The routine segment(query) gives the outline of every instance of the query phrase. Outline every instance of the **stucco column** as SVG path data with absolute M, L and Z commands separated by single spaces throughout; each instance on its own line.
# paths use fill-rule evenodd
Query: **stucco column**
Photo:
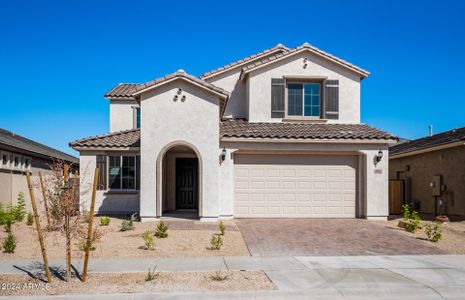
M 389 214 L 388 207 L 388 179 L 389 171 L 388 166 L 389 162 L 387 146 L 380 146 L 380 148 L 376 150 L 361 150 L 362 158 L 364 158 L 363 169 L 365 181 L 362 190 L 362 194 L 365 206 L 365 214 L 367 219 L 372 220 L 386 220 Z M 383 155 L 381 161 L 375 164 L 375 157 L 381 149 Z

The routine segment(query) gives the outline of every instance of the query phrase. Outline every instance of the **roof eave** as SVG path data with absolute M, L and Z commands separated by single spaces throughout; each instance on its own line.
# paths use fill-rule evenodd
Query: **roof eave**
M 327 143 L 359 144 L 393 144 L 398 141 L 394 139 L 326 139 L 304 138 L 256 138 L 252 137 L 248 138 L 244 137 L 220 137 L 221 142 L 239 142 L 262 143 L 323 143 Z
M 449 143 L 426 148 L 403 152 L 396 154 L 390 155 L 389 159 L 395 159 L 416 155 L 431 152 L 446 149 L 465 145 L 465 141 L 459 141 L 457 142 Z

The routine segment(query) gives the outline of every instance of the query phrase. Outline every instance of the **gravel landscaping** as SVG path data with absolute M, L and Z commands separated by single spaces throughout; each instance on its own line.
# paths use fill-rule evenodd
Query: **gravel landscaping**
M 434 243 L 426 240 L 426 237 L 424 231 L 424 226 L 427 224 L 431 224 L 431 221 L 421 221 L 422 230 L 421 228 L 415 233 L 411 233 L 402 228 L 398 227 L 399 220 L 402 220 L 402 217 L 397 217 L 385 222 L 379 222 L 377 221 L 372 223 L 381 225 L 391 229 L 415 239 L 420 240 L 426 244 L 434 246 L 449 253 L 454 254 L 465 254 L 465 221 L 458 221 L 446 223 L 441 225 L 442 237 L 440 241 Z
M 223 237 L 223 245 L 220 250 L 210 250 L 210 240 L 213 234 L 219 234 L 218 223 L 202 223 L 198 221 L 171 221 L 165 222 L 169 226 L 167 239 L 154 237 L 155 245 L 155 250 L 145 250 L 142 234 L 147 230 L 155 232 L 156 222 L 143 223 L 139 222 L 134 223 L 135 230 L 120 231 L 122 219 L 112 218 L 109 226 L 98 226 L 103 235 L 100 241 L 95 245 L 96 249 L 90 253 L 92 258 L 127 258 L 152 257 L 156 258 L 177 257 L 222 256 L 251 256 L 240 232 L 233 221 L 224 222 L 226 226 L 226 233 Z M 0 259 L 21 258 L 42 259 L 35 226 L 28 226 L 23 222 L 19 224 L 13 224 L 12 229 L 17 241 L 17 246 L 14 254 L 0 253 Z M 45 234 L 47 253 L 49 258 L 65 258 L 65 242 L 64 237 L 60 232 L 50 231 Z M 77 246 L 79 239 L 74 239 L 72 258 L 82 258 L 84 254 Z M 7 235 L 1 227 L 0 234 L 1 241 Z M 95 218 L 94 224 L 100 224 L 100 218 Z
M 226 276 L 226 279 L 222 281 L 215 281 L 210 277 L 216 273 L 208 272 L 187 272 L 159 273 L 158 277 L 151 281 L 145 281 L 147 273 L 120 273 L 90 274 L 85 284 L 76 278 L 72 278 L 69 283 L 55 278 L 53 282 L 48 285 L 42 280 L 25 275 L 0 275 L 0 296 L 43 295 L 84 294 L 135 293 L 164 292 L 183 292 L 206 291 L 241 291 L 272 290 L 277 288 L 274 285 L 263 272 L 237 271 L 223 271 L 220 276 Z

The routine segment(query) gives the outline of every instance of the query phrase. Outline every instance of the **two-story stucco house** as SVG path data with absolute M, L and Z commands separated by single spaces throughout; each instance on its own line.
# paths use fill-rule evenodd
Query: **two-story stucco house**
M 305 43 L 295 49 L 279 45 L 196 77 L 189 75 L 182 70 L 143 84 L 118 84 L 104 96 L 110 101 L 110 133 L 73 142 L 71 146 L 80 152 L 81 202 L 84 207 L 89 206 L 94 169 L 99 166 L 100 174 L 97 197 L 96 212 L 104 214 L 123 214 L 138 212 L 142 220 L 152 220 L 177 210 L 193 210 L 201 220 L 216 220 L 220 218 L 353 218 L 386 219 L 388 212 L 388 146 L 398 139 L 393 135 L 360 123 L 360 83 L 370 73 L 363 69 Z

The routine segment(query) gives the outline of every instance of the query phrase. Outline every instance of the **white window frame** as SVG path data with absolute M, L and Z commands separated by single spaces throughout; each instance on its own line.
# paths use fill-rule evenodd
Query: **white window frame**
M 115 155 L 106 155 L 107 175 L 107 190 L 112 191 L 137 191 L 137 155 L 136 155 L 135 155 L 113 154 Z M 122 166 L 123 162 L 123 157 L 134 157 L 134 161 L 135 165 L 134 164 L 135 174 L 135 180 L 134 178 L 135 188 L 133 189 L 124 189 L 122 188 L 123 184 Z M 120 166 L 121 170 L 120 183 L 120 188 L 111 188 L 110 185 L 110 156 L 113 157 L 120 157 Z
M 11 167 L 11 153 L 3 151 L 1 152 L 0 153 L 0 168 L 5 169 L 10 169 Z M 7 158 L 6 164 L 3 164 L 3 158 L 4 154 Z

